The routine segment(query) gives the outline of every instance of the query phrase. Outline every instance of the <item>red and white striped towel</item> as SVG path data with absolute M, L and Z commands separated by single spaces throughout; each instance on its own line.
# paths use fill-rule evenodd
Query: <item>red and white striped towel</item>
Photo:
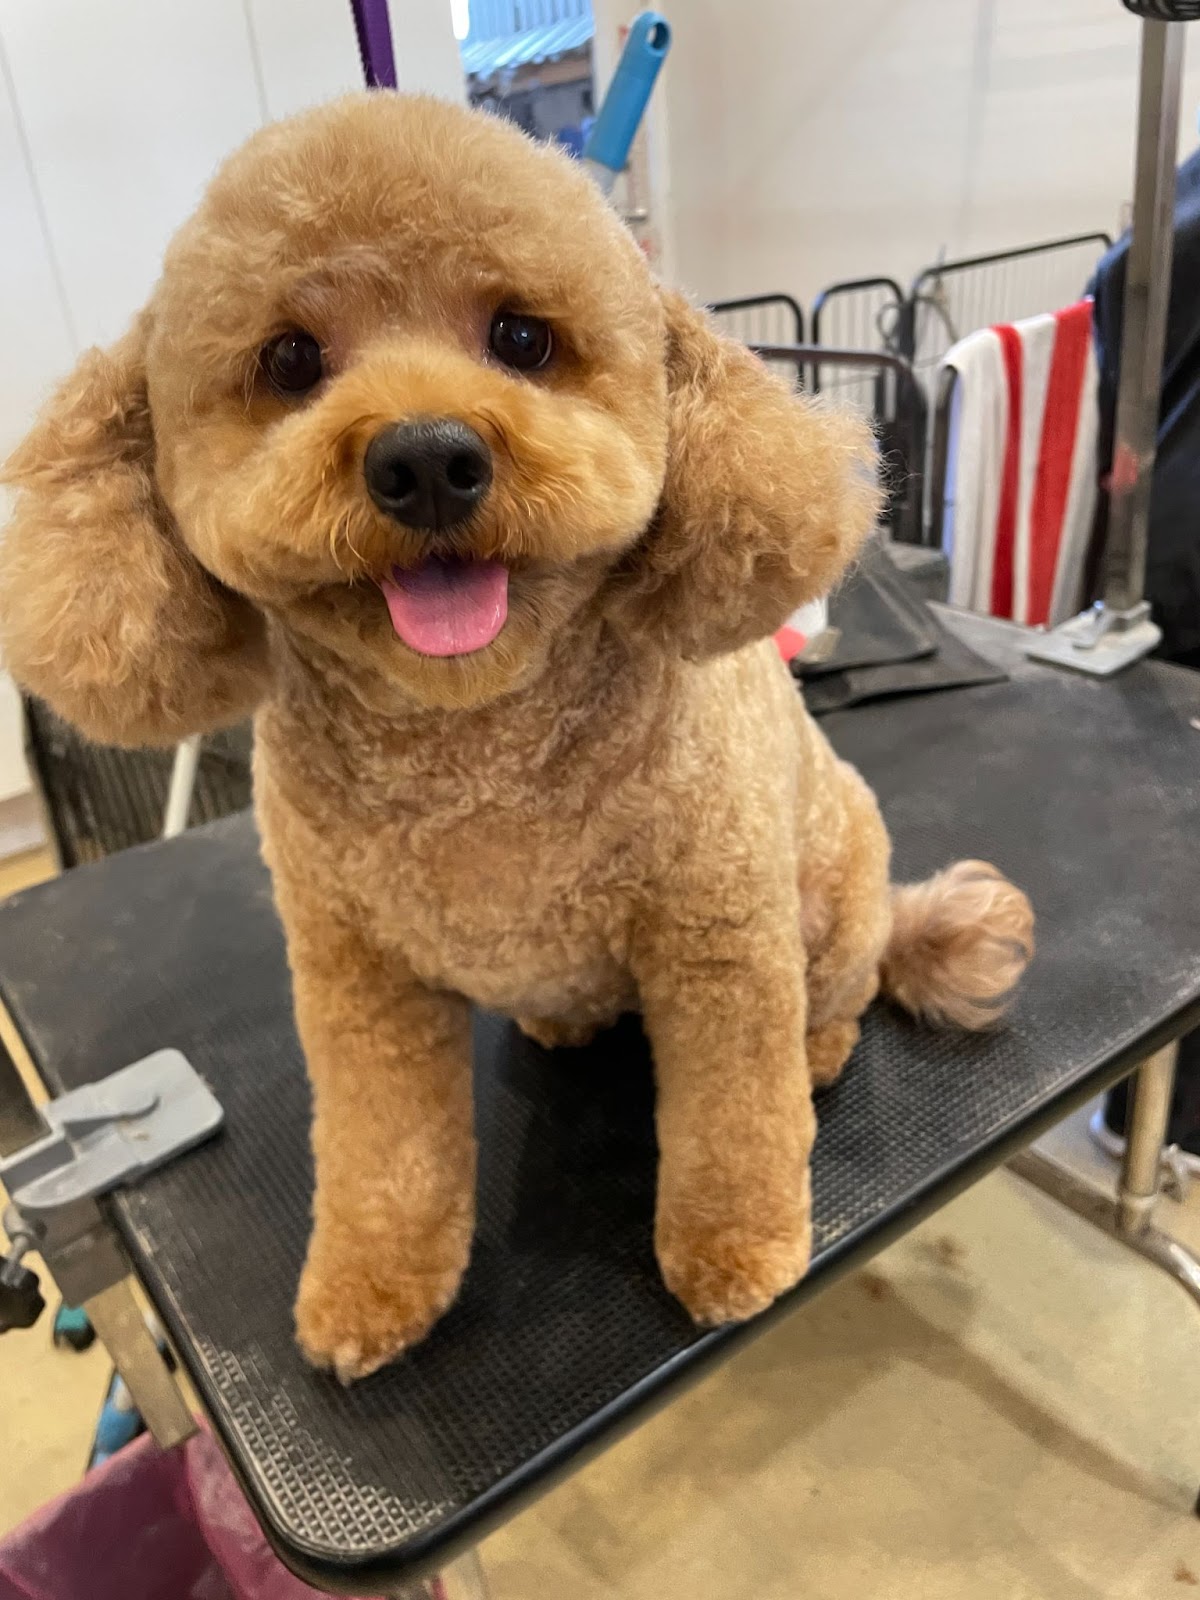
M 1098 477 L 1097 367 L 1091 336 L 1091 302 L 1085 300 L 1064 310 L 973 333 L 953 347 L 942 363 L 956 370 L 947 456 L 943 542 L 951 564 L 950 600 L 957 605 L 1026 623 L 1056 625 L 1080 610 L 1086 557 L 1095 509 Z

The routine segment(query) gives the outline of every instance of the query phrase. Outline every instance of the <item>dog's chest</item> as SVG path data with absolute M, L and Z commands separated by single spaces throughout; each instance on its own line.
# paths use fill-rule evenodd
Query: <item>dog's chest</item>
M 423 980 L 459 990 L 484 1005 L 511 1012 L 554 1015 L 599 1002 L 624 987 L 628 895 L 620 888 L 622 850 L 616 841 L 589 838 L 577 821 L 549 819 L 506 809 L 470 809 L 465 805 L 401 820 L 380 831 L 367 847 L 373 858 L 369 869 L 385 891 L 374 900 L 379 937 L 397 947 Z

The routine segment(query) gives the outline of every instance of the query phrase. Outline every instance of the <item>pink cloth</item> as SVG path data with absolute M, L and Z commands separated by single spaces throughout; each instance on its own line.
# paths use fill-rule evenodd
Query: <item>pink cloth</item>
M 40 1510 L 0 1542 L 0 1600 L 318 1600 L 319 1592 L 292 1575 L 272 1552 L 215 1441 L 203 1430 L 178 1449 L 164 1453 L 144 1434 L 84 1478 L 79 1485 Z

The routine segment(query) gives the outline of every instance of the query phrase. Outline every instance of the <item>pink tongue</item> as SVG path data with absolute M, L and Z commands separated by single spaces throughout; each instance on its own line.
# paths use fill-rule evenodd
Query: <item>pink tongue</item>
M 410 648 L 429 656 L 451 656 L 479 650 L 495 640 L 507 618 L 508 568 L 496 561 L 461 561 L 432 556 L 415 568 L 393 567 L 391 578 L 380 581 L 395 632 Z

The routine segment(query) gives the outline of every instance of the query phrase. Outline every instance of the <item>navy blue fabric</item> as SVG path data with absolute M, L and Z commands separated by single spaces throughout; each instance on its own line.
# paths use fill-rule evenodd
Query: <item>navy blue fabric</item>
M 1147 558 L 1146 593 L 1164 635 L 1159 655 L 1181 664 L 1200 669 L 1200 154 L 1198 150 L 1178 169 L 1173 259 Z M 1111 460 L 1119 366 L 1120 337 L 1129 237 L 1126 233 L 1102 259 L 1090 290 L 1095 299 L 1095 335 L 1099 367 L 1100 459 L 1106 464 Z M 1180 1040 L 1179 1066 L 1168 1139 L 1200 1154 L 1200 1030 Z M 1113 1131 L 1124 1131 L 1128 1087 L 1124 1082 L 1110 1092 L 1106 1114 Z
M 1167 659 L 1200 668 L 1200 154 L 1197 150 L 1178 171 L 1174 250 L 1155 472 L 1151 502 L 1146 592 L 1165 637 L 1159 653 Z M 1120 334 L 1129 240 L 1127 233 L 1103 257 L 1089 291 L 1094 295 L 1101 419 L 1100 458 L 1106 465 L 1111 459 L 1119 364 Z

